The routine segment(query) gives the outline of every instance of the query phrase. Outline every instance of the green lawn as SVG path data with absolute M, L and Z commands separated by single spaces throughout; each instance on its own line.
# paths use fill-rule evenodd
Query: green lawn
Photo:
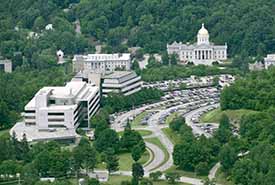
M 132 158 L 131 153 L 123 153 L 118 155 L 119 159 L 119 170 L 126 171 L 131 170 L 133 162 L 134 162 Z M 150 155 L 149 151 L 146 150 L 138 162 L 142 164 L 148 163 L 146 162 L 150 160 Z M 104 163 L 99 163 L 96 165 L 96 169 L 106 169 L 106 164 Z
M 131 122 L 131 126 L 134 127 L 140 127 L 141 125 L 140 124 L 142 120 L 148 113 L 149 112 L 143 112 L 141 113 L 135 117 L 135 119 Z
M 175 145 L 175 144 L 180 142 L 180 137 L 177 133 L 173 132 L 170 128 L 162 128 L 161 130 L 163 131 L 165 135 L 169 138 L 171 142 Z
M 0 130 L 0 137 L 7 136 L 9 135 L 9 129 L 4 129 L 6 130 Z
M 112 175 L 114 176 L 110 176 L 108 181 L 107 183 L 103 183 L 103 185 L 121 185 L 121 182 L 124 181 L 131 181 L 131 177 L 125 176 L 120 176 Z M 154 184 L 152 185 L 169 185 L 171 184 L 167 184 L 169 183 L 165 181 L 157 181 L 152 183 Z M 176 185 L 188 185 L 185 183 L 175 183 L 177 184 L 173 184 Z
M 194 178 L 207 179 L 207 176 L 200 176 L 195 173 L 196 172 L 186 171 L 182 170 L 177 168 L 177 167 L 173 165 L 172 167 L 165 171 L 165 173 L 170 172 L 175 172 L 179 174 L 181 175 L 179 176 L 184 176 L 192 178 Z
M 148 136 L 154 133 L 150 132 L 152 131 L 146 130 L 137 130 L 137 132 L 139 132 L 141 136 Z M 122 136 L 124 131 L 120 131 L 122 132 L 118 132 L 118 135 L 121 137 Z
M 137 130 L 141 135 L 142 136 L 148 136 L 153 134 L 151 131 L 147 130 Z
M 134 162 L 132 158 L 131 153 L 122 153 L 124 154 L 119 154 L 119 170 L 125 171 L 130 170 L 132 169 L 132 165 Z M 150 159 L 150 155 L 148 151 L 146 150 L 139 161 L 138 162 L 142 164 L 144 164 Z
M 165 156 L 164 157 L 164 161 L 162 161 L 162 162 L 159 166 L 155 167 L 157 168 L 165 163 L 169 158 L 169 154 L 166 148 L 165 147 L 157 137 L 152 137 L 154 138 L 146 138 L 145 141 L 149 142 L 156 145 L 163 151 Z M 152 170 L 154 170 L 153 168 Z
M 233 185 L 235 184 L 231 181 L 227 180 L 227 178 L 223 172 L 222 173 L 221 169 L 219 169 L 216 174 L 216 178 L 215 179 L 217 183 L 224 185 Z
M 219 109 L 215 109 L 205 114 L 201 117 L 201 121 L 207 123 L 219 123 L 219 121 L 221 117 L 222 114 L 226 114 L 229 118 L 231 121 L 236 122 L 238 123 L 243 115 L 256 112 L 257 111 L 243 109 L 235 110 L 229 110 L 223 111 Z
M 171 114 L 166 118 L 165 123 L 168 124 L 169 124 L 177 117 L 178 113 L 176 112 L 175 112 Z

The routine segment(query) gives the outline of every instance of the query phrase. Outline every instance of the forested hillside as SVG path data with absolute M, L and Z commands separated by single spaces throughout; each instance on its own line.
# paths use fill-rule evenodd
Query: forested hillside
M 84 32 L 102 41 L 107 41 L 109 45 L 115 46 L 124 39 L 128 39 L 127 45 L 132 46 L 140 46 L 151 52 L 158 52 L 166 47 L 166 42 L 178 41 L 182 41 L 186 42 L 194 40 L 197 32 L 200 27 L 203 21 L 209 30 L 212 40 L 221 44 L 227 42 L 230 47 L 230 55 L 242 53 L 252 55 L 259 55 L 275 50 L 275 41 L 274 37 L 275 31 L 274 23 L 275 15 L 275 4 L 274 0 L 264 0 L 260 1 L 254 0 L 181 0 L 111 0 L 94 0 L 90 1 L 86 0 L 79 5 L 76 10 L 76 14 L 80 19 Z
M 247 109 L 258 110 L 262 111 L 275 106 L 275 69 L 273 68 L 267 71 L 257 72 L 248 74 L 245 78 L 242 78 L 237 81 L 231 86 L 227 88 L 222 92 L 221 101 L 221 105 L 222 109 Z
M 231 56 L 238 54 L 257 56 L 258 55 L 264 55 L 275 50 L 275 0 L 221 0 L 217 1 L 213 0 L 113 0 L 82 0 L 79 4 L 77 0 L 65 0 L 67 1 L 53 0 L 46 1 L 40 0 L 19 0 L 7 1 L 1 0 L 0 15 L 1 22 L 0 23 L 1 31 L 0 35 L 1 43 L 1 51 L 3 55 L 11 56 L 11 51 L 23 51 L 27 53 L 38 50 L 48 48 L 62 48 L 68 54 L 78 52 L 82 52 L 89 47 L 88 41 L 82 36 L 74 37 L 72 22 L 79 18 L 82 26 L 82 30 L 86 38 L 92 38 L 108 44 L 109 51 L 123 51 L 127 50 L 127 46 L 139 46 L 144 48 L 148 52 L 159 52 L 165 50 L 166 44 L 176 40 L 185 42 L 194 41 L 197 31 L 204 22 L 209 30 L 211 36 L 211 40 L 221 44 L 228 43 Z M 22 30 L 18 32 L 13 32 L 16 25 L 19 29 L 29 29 L 39 32 L 48 23 L 53 23 L 56 30 L 55 34 L 46 34 L 35 43 L 24 45 L 26 33 Z
M 275 67 L 267 71 L 252 73 L 241 79 L 237 80 L 235 84 L 227 88 L 222 92 L 221 99 L 221 109 L 246 109 L 257 110 L 258 112 L 248 114 L 242 117 L 240 123 L 240 137 L 236 140 L 231 139 L 228 143 L 224 145 L 220 153 L 220 158 L 223 170 L 236 184 L 249 185 L 254 185 L 274 184 L 275 164 L 274 162 L 275 156 L 274 144 L 275 140 L 275 134 L 274 130 L 275 126 L 275 92 L 275 86 L 274 82 L 275 72 Z

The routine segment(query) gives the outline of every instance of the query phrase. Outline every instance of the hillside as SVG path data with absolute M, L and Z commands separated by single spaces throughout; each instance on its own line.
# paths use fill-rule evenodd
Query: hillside
M 204 22 L 210 32 L 211 40 L 219 44 L 228 43 L 231 57 L 237 54 L 257 56 L 258 55 L 262 56 L 275 50 L 275 38 L 274 40 L 275 29 L 274 25 L 275 19 L 275 5 L 274 1 L 262 0 L 263 1 L 251 0 L 221 0 L 217 1 L 213 0 L 186 0 L 182 1 L 172 0 L 83 0 L 79 3 L 78 0 L 73 0 L 59 1 L 55 0 L 45 1 L 25 0 L 23 1 L 17 0 L 11 1 L 2 1 L 0 9 L 1 29 L 0 37 L 1 43 L 0 47 L 2 55 L 11 56 L 12 51 L 21 51 L 26 53 L 35 48 L 30 48 L 23 44 L 27 41 L 23 37 L 24 29 L 39 31 L 50 23 L 54 24 L 55 32 L 60 31 L 59 33 L 51 34 L 47 37 L 40 38 L 37 45 L 44 49 L 61 48 L 68 54 L 87 51 L 94 43 L 88 42 L 87 38 L 107 43 L 106 51 L 126 51 L 127 47 L 138 46 L 143 47 L 148 52 L 160 52 L 165 50 L 166 44 L 175 41 L 181 41 L 185 42 L 194 41 L 197 31 Z M 75 37 L 73 23 L 77 18 L 80 19 L 82 31 L 86 37 Z M 15 26 L 22 29 L 22 30 L 14 34 L 13 30 Z M 53 41 L 53 45 L 46 44 Z

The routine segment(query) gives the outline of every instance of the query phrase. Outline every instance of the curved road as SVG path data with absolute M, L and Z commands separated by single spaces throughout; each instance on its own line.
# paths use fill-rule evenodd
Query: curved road
M 148 164 L 144 168 L 145 176 L 149 176 L 149 173 L 156 171 L 164 171 L 170 168 L 173 164 L 173 160 L 172 156 L 173 150 L 174 145 L 166 135 L 162 132 L 162 128 L 168 127 L 168 125 L 159 125 L 159 120 L 162 114 L 166 114 L 169 110 L 177 108 L 178 109 L 185 109 L 184 115 L 186 118 L 186 122 L 193 130 L 193 134 L 203 134 L 207 137 L 211 137 L 211 135 L 204 132 L 201 128 L 194 125 L 191 119 L 194 115 L 206 110 L 210 107 L 218 107 L 219 104 L 204 106 L 193 111 L 187 112 L 185 111 L 189 104 L 192 104 L 196 102 L 187 103 L 172 107 L 168 109 L 162 110 L 154 114 L 149 118 L 147 127 L 137 127 L 132 129 L 139 130 L 148 130 L 154 133 L 143 138 L 148 138 L 157 137 L 167 150 L 169 154 L 169 158 L 162 166 L 161 163 L 165 160 L 165 155 L 163 151 L 157 146 L 151 143 L 146 142 L 146 146 L 154 153 L 154 159 Z M 164 102 L 160 102 L 153 104 L 149 105 L 133 110 L 129 111 L 118 116 L 112 125 L 112 128 L 117 131 L 121 131 L 124 129 L 123 124 L 130 117 L 132 117 L 144 111 L 148 108 L 159 105 Z M 183 182 L 198 185 L 203 185 L 203 179 L 185 177 L 181 177 L 179 182 Z M 217 164 L 210 171 L 209 176 L 212 180 L 214 177 L 219 165 Z M 131 175 L 131 172 L 123 171 L 119 171 L 118 174 L 125 175 Z M 206 101 L 195 101 L 202 104 Z M 207 99 L 209 100 L 207 102 L 211 100 Z
M 147 148 L 148 147 L 152 152 L 153 150 L 154 156 L 154 157 L 152 161 L 150 161 L 150 163 L 144 167 L 144 171 L 146 174 L 150 172 L 150 170 L 155 168 L 159 166 L 162 161 L 164 160 L 165 156 L 163 152 L 159 147 L 154 144 L 147 142 L 145 142 Z

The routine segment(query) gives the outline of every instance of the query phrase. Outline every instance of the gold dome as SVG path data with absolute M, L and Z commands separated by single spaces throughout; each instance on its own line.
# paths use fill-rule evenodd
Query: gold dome
M 202 28 L 199 30 L 198 35 L 205 36 L 209 36 L 208 30 L 204 27 L 204 24 L 202 24 Z

